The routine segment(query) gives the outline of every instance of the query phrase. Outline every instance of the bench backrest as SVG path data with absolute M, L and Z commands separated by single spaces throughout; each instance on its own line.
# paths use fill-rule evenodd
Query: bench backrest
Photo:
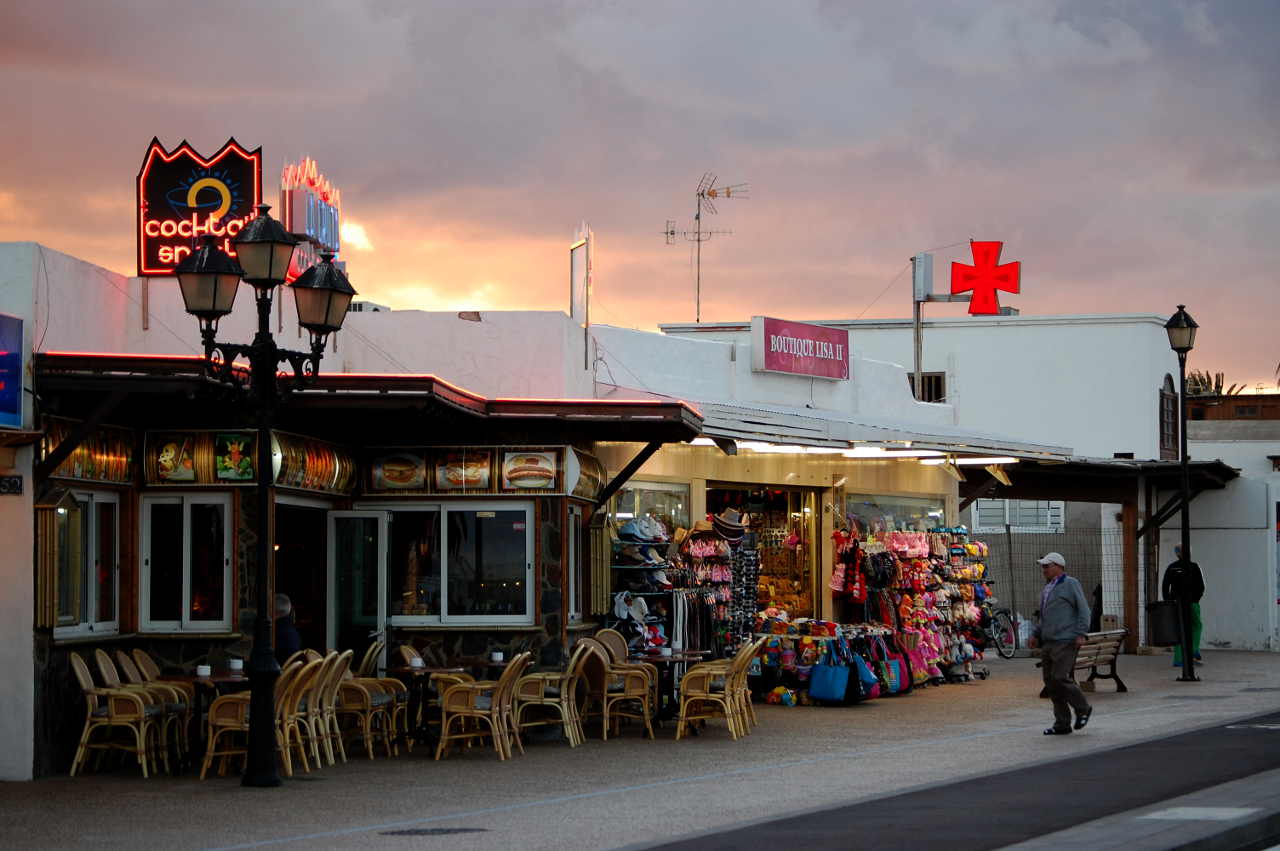
M 1121 629 L 1087 634 L 1085 643 L 1079 650 L 1077 654 L 1076 667 L 1090 667 L 1098 665 L 1104 665 L 1114 661 L 1119 652 L 1124 638 L 1127 634 L 1127 630 Z

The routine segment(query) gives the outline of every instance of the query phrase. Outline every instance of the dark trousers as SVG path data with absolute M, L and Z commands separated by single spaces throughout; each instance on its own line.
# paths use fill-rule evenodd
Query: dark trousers
M 1073 678 L 1073 669 L 1078 651 L 1073 641 L 1064 642 L 1047 642 L 1042 645 L 1041 657 L 1044 686 L 1053 703 L 1056 728 L 1067 728 L 1071 726 L 1072 718 L 1071 709 L 1078 714 L 1089 709 L 1089 704 Z

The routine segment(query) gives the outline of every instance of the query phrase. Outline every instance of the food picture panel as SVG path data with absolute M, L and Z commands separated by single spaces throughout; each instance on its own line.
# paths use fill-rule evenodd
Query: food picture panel
M 423 490 L 426 486 L 426 462 L 424 456 L 410 453 L 396 453 L 376 458 L 372 465 L 372 488 L 376 490 Z
M 240 433 L 218 433 L 215 438 L 215 457 L 216 475 L 218 480 L 243 481 L 255 479 L 254 460 L 254 440 L 252 436 Z
M 437 490 L 444 491 L 464 490 L 469 491 L 489 491 L 492 485 L 492 450 L 460 449 L 442 451 L 436 456 L 435 467 L 435 486 Z
M 558 453 L 554 451 L 519 451 L 517 452 L 505 452 L 502 467 L 502 489 L 507 491 L 542 490 L 553 490 L 556 486 L 558 466 Z
M 154 439 L 157 447 L 156 464 L 156 481 L 163 483 L 180 482 L 194 482 L 196 478 L 194 463 L 194 452 L 195 436 L 191 434 L 174 434 L 170 435 L 159 435 Z

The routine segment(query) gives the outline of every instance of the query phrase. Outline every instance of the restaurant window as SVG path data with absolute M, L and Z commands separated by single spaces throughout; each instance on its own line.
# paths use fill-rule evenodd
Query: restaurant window
M 566 607 L 568 622 L 573 623 L 581 622 L 583 613 L 582 599 L 583 569 L 582 549 L 583 539 L 583 511 L 581 506 L 573 505 L 568 507 L 568 521 L 567 544 L 565 554 L 565 568 L 567 579 L 567 603 Z
M 231 499 L 227 494 L 167 494 L 142 497 L 142 560 L 140 580 L 140 624 L 143 631 L 166 631 L 219 632 L 231 629 Z
M 55 515 L 55 532 L 58 537 L 57 594 L 55 637 L 63 637 L 86 634 L 112 634 L 118 631 L 119 500 L 117 494 L 75 491 L 75 506 L 59 507 Z
M 914 396 L 921 402 L 936 403 L 944 403 L 946 399 L 946 377 L 944 372 L 921 372 L 921 390 L 920 394 L 915 394 L 915 377 L 914 372 L 907 372 L 907 379 Z
M 1178 456 L 1178 397 L 1174 387 L 1173 380 L 1170 375 L 1166 375 L 1160 392 L 1160 409 L 1159 413 L 1160 433 L 1160 459 L 1165 460 L 1176 460 Z
M 523 501 L 409 506 L 391 511 L 388 559 L 388 614 L 393 625 L 514 623 L 527 624 L 533 621 L 532 556 L 532 505 Z

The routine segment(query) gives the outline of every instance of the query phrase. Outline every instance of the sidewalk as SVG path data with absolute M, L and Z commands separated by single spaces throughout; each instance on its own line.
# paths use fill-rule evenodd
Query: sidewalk
M 749 738 L 731 743 L 721 723 L 689 741 L 674 742 L 670 725 L 651 743 L 629 727 L 618 740 L 593 738 L 576 750 L 559 743 L 534 743 L 528 754 L 500 764 L 490 752 L 474 751 L 436 764 L 423 749 L 395 759 L 360 760 L 311 773 L 274 790 L 244 789 L 233 779 L 156 778 L 144 781 L 132 770 L 0 786 L 0 830 L 26 848 L 167 846 L 172 848 L 289 847 L 309 848 L 594 849 L 660 844 L 705 831 L 730 831 L 751 823 L 912 794 L 885 846 L 918 847 L 932 832 L 961 847 L 972 847 L 1012 811 L 1025 786 L 974 780 L 981 775 L 1023 771 L 1038 777 L 1045 763 L 1080 758 L 1081 765 L 1151 741 L 1280 710 L 1280 665 L 1271 653 L 1209 652 L 1201 683 L 1176 683 L 1170 656 L 1120 657 L 1120 672 L 1131 691 L 1117 695 L 1107 682 L 1091 698 L 1097 710 L 1088 728 L 1069 737 L 1040 736 L 1051 717 L 1049 703 L 1037 699 L 1040 675 L 1032 659 L 987 660 L 993 676 L 986 681 L 927 689 L 908 696 L 844 708 L 758 706 L 762 724 Z M 918 815 L 938 788 L 966 784 L 939 827 L 925 828 Z M 1188 765 L 1196 787 L 1223 782 L 1211 769 L 1226 754 L 1217 745 L 1200 750 Z M 1072 801 L 1106 801 L 1115 791 L 1089 783 L 1071 786 Z M 1041 834 L 1108 816 L 1081 811 L 1072 823 L 1042 825 Z M 1280 766 L 1269 745 L 1258 751 L 1255 771 Z M 1159 791 L 1149 804 L 1190 790 Z M 871 837 L 857 833 L 852 842 L 871 845 Z

